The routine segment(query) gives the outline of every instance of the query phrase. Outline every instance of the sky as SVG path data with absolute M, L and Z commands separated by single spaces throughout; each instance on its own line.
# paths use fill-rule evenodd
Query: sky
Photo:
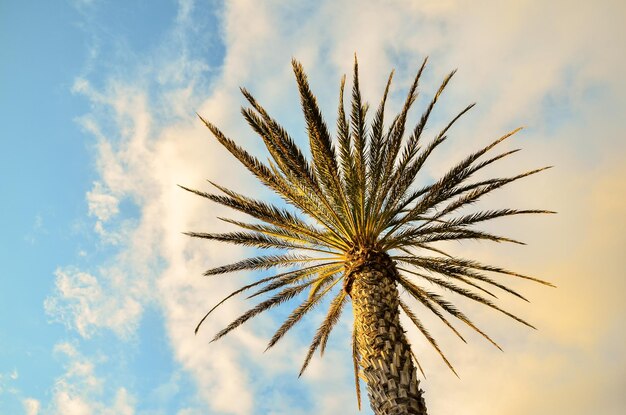
M 290 310 L 288 305 L 258 318 L 218 342 L 209 344 L 210 337 L 251 305 L 242 299 L 229 302 L 194 335 L 192 330 L 207 310 L 229 291 L 260 276 L 252 273 L 213 279 L 201 276 L 207 268 L 236 260 L 252 251 L 188 238 L 181 232 L 222 230 L 218 217 L 227 211 L 179 189 L 178 184 L 207 190 L 206 179 L 273 200 L 214 140 L 195 115 L 202 114 L 248 150 L 265 158 L 261 145 L 238 112 L 244 102 L 238 88 L 245 85 L 304 147 L 307 141 L 290 60 L 301 60 L 329 125 L 334 125 L 340 79 L 358 55 L 363 96 L 373 105 L 380 99 L 389 70 L 396 68 L 389 112 L 397 110 L 420 62 L 430 56 L 412 122 L 449 70 L 459 69 L 434 114 L 431 134 L 465 104 L 478 102 L 424 168 L 424 180 L 435 179 L 466 154 L 517 126 L 527 127 L 502 149 L 524 149 L 489 172 L 508 175 L 551 164 L 555 168 L 514 184 L 487 199 L 484 206 L 552 209 L 557 215 L 513 218 L 490 225 L 529 245 L 519 246 L 467 243 L 450 246 L 455 254 L 501 265 L 553 282 L 557 289 L 520 282 L 514 284 L 530 298 L 530 304 L 504 298 L 502 304 L 539 328 L 535 331 L 456 298 L 504 349 L 502 353 L 466 330 L 468 345 L 459 342 L 438 322 L 425 317 L 460 376 L 455 377 L 420 336 L 410 329 L 407 335 L 427 374 L 421 383 L 431 415 L 622 414 L 626 409 L 626 312 L 623 252 L 626 242 L 626 127 L 626 56 L 621 47 L 626 41 L 624 1 L 433 1 L 301 1 L 100 0 L 4 1 L 0 3 L 0 192 L 2 196 L 0 230 L 0 414 L 81 415 L 313 414 L 358 413 L 352 380 L 350 346 L 351 315 L 345 313 L 322 359 L 315 358 L 305 376 L 296 378 L 323 309 L 318 309 L 270 351 L 264 352 L 266 342 Z

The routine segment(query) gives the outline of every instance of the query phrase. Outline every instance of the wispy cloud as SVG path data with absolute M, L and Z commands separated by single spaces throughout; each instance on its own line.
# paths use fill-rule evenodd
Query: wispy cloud
M 103 401 L 103 386 L 104 380 L 96 375 L 94 361 L 82 355 L 73 344 L 65 342 L 57 345 L 54 350 L 68 361 L 65 369 L 65 373 L 56 380 L 52 400 L 46 412 L 57 415 L 135 415 L 134 403 L 135 399 L 123 387 L 116 390 L 110 402 Z M 30 406 L 38 410 L 40 405 L 31 402 Z

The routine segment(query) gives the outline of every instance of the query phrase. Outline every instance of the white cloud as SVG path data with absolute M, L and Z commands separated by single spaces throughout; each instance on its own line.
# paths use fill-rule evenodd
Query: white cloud
M 55 381 L 55 385 L 52 391 L 52 398 L 45 412 L 56 415 L 135 415 L 136 399 L 123 387 L 116 387 L 114 396 L 110 400 L 105 398 L 105 389 L 111 389 L 106 379 L 99 376 L 96 370 L 96 364 L 102 361 L 102 358 L 89 358 L 79 352 L 74 344 L 67 342 L 56 344 L 54 351 L 66 359 L 65 372 Z M 38 412 L 40 404 L 35 401 Z
M 26 415 L 37 415 L 39 414 L 40 406 L 41 406 L 39 401 L 35 399 L 31 398 L 28 398 L 23 400 L 23 404 Z
M 48 314 L 69 326 L 75 328 L 82 337 L 89 338 L 98 328 L 106 328 L 110 329 L 122 337 L 127 337 L 133 333 L 142 311 L 142 304 L 138 298 L 140 294 L 138 289 L 126 286 L 124 278 L 115 275 L 116 269 L 105 270 L 98 278 L 88 273 L 81 272 L 73 268 L 65 268 L 56 270 L 56 293 L 45 300 L 45 309 Z
M 194 27 L 192 2 L 181 2 L 178 25 L 172 32 L 172 44 L 183 46 L 139 69 L 142 74 L 158 81 L 157 93 L 148 94 L 148 85 L 135 79 L 113 79 L 97 92 L 84 79 L 76 82 L 74 90 L 92 100 L 96 112 L 82 118 L 82 125 L 98 139 L 98 183 L 88 197 L 91 212 L 103 222 L 117 213 L 116 201 L 127 196 L 139 206 L 140 218 L 126 229 L 114 269 L 94 275 L 65 267 L 57 271 L 57 294 L 46 303 L 49 311 L 67 321 L 84 336 L 103 326 L 127 336 L 133 331 L 145 302 L 159 299 L 176 360 L 196 379 L 199 393 L 213 412 L 252 414 L 262 400 L 263 382 L 296 375 L 307 339 L 292 335 L 272 356 L 262 355 L 264 340 L 275 326 L 268 316 L 207 347 L 206 338 L 242 312 L 244 303 L 232 300 L 194 338 L 193 327 L 203 312 L 242 281 L 241 276 L 208 281 L 200 276 L 204 269 L 241 257 L 244 251 L 187 239 L 180 231 L 220 229 L 214 218 L 225 210 L 183 192 L 176 183 L 205 189 L 204 177 L 262 197 L 260 189 L 192 117 L 195 110 L 218 124 L 226 134 L 254 152 L 259 152 L 259 142 L 247 129 L 238 114 L 238 85 L 245 85 L 303 144 L 301 115 L 288 60 L 292 55 L 303 61 L 314 90 L 332 126 L 340 73 L 349 72 L 354 52 L 358 52 L 364 96 L 375 104 L 391 67 L 397 66 L 397 90 L 406 85 L 422 58 L 429 53 L 432 64 L 424 80 L 425 98 L 448 69 L 461 68 L 443 101 L 434 124 L 465 104 L 479 98 L 479 108 L 454 133 L 451 141 L 427 167 L 427 173 L 436 175 L 464 154 L 519 122 L 531 125 L 522 144 L 526 153 L 502 168 L 494 166 L 495 173 L 533 167 L 538 163 L 557 163 L 563 174 L 535 179 L 489 202 L 532 204 L 565 212 L 551 225 L 513 225 L 511 229 L 531 238 L 534 247 L 522 252 L 500 247 L 460 246 L 457 252 L 480 256 L 541 274 L 574 275 L 576 283 L 585 284 L 577 262 L 572 263 L 572 251 L 582 258 L 588 252 L 602 253 L 607 243 L 594 229 L 608 229 L 612 224 L 600 220 L 578 232 L 574 231 L 598 212 L 586 209 L 595 202 L 580 195 L 616 193 L 601 173 L 588 180 L 575 180 L 593 160 L 615 167 L 624 151 L 619 127 L 611 115 L 624 109 L 624 79 L 612 75 L 626 69 L 623 54 L 615 53 L 610 45 L 624 33 L 616 20 L 623 8 L 619 3 L 585 4 L 575 8 L 564 2 L 523 1 L 505 5 L 497 2 L 397 2 L 393 7 L 381 2 L 334 1 L 311 6 L 248 1 L 228 2 L 220 14 L 226 56 L 206 95 L 197 88 L 208 70 L 203 61 L 190 55 L 187 43 Z M 595 308 L 588 318 L 587 289 L 566 286 L 559 291 L 530 289 L 538 304 L 519 308 L 550 329 L 536 333 L 519 330 L 473 306 L 469 309 L 488 326 L 499 328 L 498 337 L 510 352 L 499 354 L 476 341 L 468 346 L 449 343 L 453 359 L 460 364 L 461 382 L 449 375 L 421 340 L 414 344 L 429 370 L 424 386 L 431 413 L 559 413 L 563 407 L 574 414 L 588 413 L 589 402 L 600 402 L 595 411 L 613 415 L 617 402 L 593 382 L 610 388 L 624 373 L 624 361 L 612 364 L 601 354 L 591 359 L 584 352 L 594 353 L 624 338 L 618 333 L 614 339 L 607 334 L 624 307 Z M 314 363 L 311 376 L 300 381 L 309 388 L 316 414 L 334 413 L 353 404 L 349 358 L 338 358 L 348 341 L 346 336 L 321 362 Z M 68 393 L 58 393 L 59 404 L 82 410 L 84 400 Z M 609 285 L 619 278 L 615 258 L 604 257 L 608 263 L 603 281 Z M 534 379 L 549 379 L 549 389 L 560 400 L 569 395 L 571 402 L 551 401 Z M 564 309 L 546 318 L 552 300 Z M 592 329 L 595 337 L 585 344 L 582 333 Z M 403 97 L 393 93 L 391 107 L 397 108 Z M 584 374 L 567 358 L 584 362 Z M 594 273 L 592 258 L 581 269 Z M 129 408 L 122 393 L 120 413 Z M 619 232 L 614 234 L 615 246 L 622 246 Z M 565 383 L 558 381 L 568 374 L 573 379 Z M 607 322 L 600 328 L 592 326 L 603 319 Z M 562 298 L 569 293 L 578 303 Z M 548 115 L 555 108 L 565 114 Z M 541 258 L 552 253 L 554 261 Z M 163 259 L 164 268 L 153 265 Z M 146 301 L 140 293 L 151 292 Z
M 71 395 L 71 394 L 65 391 L 60 391 L 55 394 L 54 400 L 55 414 L 80 415 L 87 415 L 91 414 L 92 410 L 91 406 L 80 396 Z
M 159 247 L 161 229 L 145 221 L 138 224 L 134 220 L 119 213 L 119 202 L 125 199 L 140 205 L 158 191 L 158 182 L 152 174 L 154 167 L 152 163 L 153 150 L 149 141 L 151 116 L 147 109 L 146 93 L 137 86 L 125 86 L 113 81 L 105 92 L 95 91 L 87 81 L 81 81 L 74 91 L 84 94 L 111 117 L 113 121 L 102 124 L 95 115 L 87 115 L 77 120 L 86 130 L 97 138 L 98 166 L 101 176 L 87 195 L 90 215 L 95 216 L 94 230 L 103 243 L 117 246 L 119 250 L 115 257 L 95 271 L 86 272 L 70 267 L 59 268 L 56 272 L 56 289 L 54 294 L 46 300 L 45 306 L 48 313 L 74 328 L 84 337 L 90 337 L 98 328 L 109 328 L 125 339 L 131 336 L 137 326 L 145 305 L 153 301 L 156 293 L 149 289 L 156 279 L 161 262 Z M 142 215 L 146 218 L 158 221 L 159 211 L 143 208 Z M 115 140 L 106 138 L 111 131 L 123 139 Z
M 131 395 L 128 392 L 125 388 L 119 388 L 116 394 L 115 400 L 112 407 L 102 411 L 102 415 L 135 415 L 135 398 Z
M 94 182 L 92 190 L 87 193 L 87 201 L 90 215 L 94 215 L 101 221 L 106 221 L 117 214 L 119 211 L 119 200 L 113 195 L 106 191 L 101 182 Z
M 55 345 L 54 350 L 55 353 L 61 353 L 67 356 L 68 357 L 73 358 L 77 356 L 78 355 L 78 351 L 75 346 L 75 345 L 69 342 L 62 342 Z

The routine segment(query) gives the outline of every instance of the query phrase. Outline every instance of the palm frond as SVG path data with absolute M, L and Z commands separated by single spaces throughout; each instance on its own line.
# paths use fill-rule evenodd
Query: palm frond
M 457 217 L 443 222 L 448 226 L 452 227 L 463 226 L 467 226 L 501 217 L 528 214 L 553 214 L 557 212 L 548 210 L 530 209 L 499 209 L 495 210 L 480 211 L 470 214 Z
M 251 155 L 232 140 L 228 138 L 214 125 L 198 114 L 199 118 L 212 133 L 219 143 L 223 146 L 239 161 L 256 177 L 263 183 L 269 187 L 274 189 L 274 182 L 271 174 L 268 168 L 255 157 Z
M 281 278 L 286 278 L 290 277 L 294 275 L 300 276 L 304 272 L 311 269 L 315 270 L 315 269 L 326 266 L 324 264 L 320 264 L 305 268 L 278 274 L 273 276 L 267 277 L 244 286 L 232 292 L 221 300 L 206 313 L 202 318 L 195 328 L 194 332 L 196 335 L 200 327 L 210 314 L 229 299 L 249 289 L 268 282 Z
M 192 232 L 184 232 L 185 235 L 196 238 L 212 240 L 239 245 L 254 247 L 262 249 L 289 249 L 310 250 L 321 251 L 305 245 L 288 242 L 281 239 L 265 235 L 261 233 L 247 232 L 235 232 L 216 234 L 218 233 Z
M 433 259 L 422 257 L 404 257 L 403 261 L 415 266 L 434 272 L 454 278 L 460 279 L 467 284 L 474 286 L 493 296 L 490 292 L 486 291 L 481 287 L 473 284 L 463 278 L 466 277 L 483 282 L 498 288 L 527 302 L 529 301 L 522 295 L 510 288 L 493 280 L 485 275 L 462 266 L 457 265 L 449 261 L 440 261 L 438 257 Z
M 284 158 L 288 165 L 290 170 L 295 173 L 298 177 L 305 181 L 313 188 L 319 189 L 319 185 L 315 177 L 313 170 L 299 148 L 290 136 L 280 125 L 276 120 L 270 117 L 266 111 L 244 87 L 240 90 L 253 107 L 263 118 L 263 122 L 255 117 L 251 111 L 246 111 L 244 115 L 248 115 L 254 122 L 253 129 L 261 128 L 259 132 L 264 140 L 270 143 L 270 148 L 274 145 L 280 149 L 281 153 L 276 154 L 280 159 Z
M 399 275 L 398 281 L 402 287 L 406 289 L 406 290 L 410 295 L 427 308 L 441 320 L 456 335 L 465 343 L 467 343 L 463 337 L 454 327 L 443 315 L 440 311 L 433 306 L 432 302 L 424 292 L 423 290 L 416 286 L 407 279 Z
M 442 287 L 474 301 L 485 305 L 496 310 L 521 323 L 531 328 L 536 329 L 534 326 L 522 319 L 502 309 L 487 299 L 467 289 L 458 286 L 446 280 L 421 274 L 405 269 L 401 269 L 402 271 L 413 274 L 436 284 Z
M 380 178 L 380 185 L 374 186 L 377 190 L 373 197 L 374 202 L 372 204 L 374 212 L 380 212 L 383 201 L 386 195 L 386 191 L 378 191 L 379 188 L 386 189 L 393 176 L 393 170 L 395 161 L 401 147 L 402 139 L 404 132 L 407 115 L 416 98 L 416 92 L 419 81 L 428 60 L 426 57 L 416 75 L 407 95 L 404 105 L 400 113 L 396 116 L 391 124 L 385 137 L 383 150 L 382 151 L 383 156 L 381 162 L 382 168 Z
M 368 184 L 369 194 L 368 199 L 367 210 L 370 211 L 372 202 L 379 186 L 381 177 L 381 168 L 382 149 L 384 145 L 384 138 L 383 134 L 385 109 L 387 98 L 393 77 L 395 71 L 391 71 L 387 81 L 385 89 L 372 123 L 370 134 L 369 156 L 368 159 L 369 163 L 368 170 L 369 175 Z
M 279 293 L 269 299 L 262 302 L 253 308 L 247 311 L 215 335 L 211 341 L 214 342 L 257 315 L 267 310 L 283 303 L 293 298 L 299 294 L 312 284 L 312 281 L 308 281 L 301 284 L 286 288 Z
M 520 131 L 522 128 L 520 127 L 502 136 L 485 147 L 467 157 L 451 169 L 438 181 L 434 184 L 424 193 L 422 198 L 394 227 L 395 229 L 404 224 L 414 220 L 425 212 L 448 198 L 453 188 L 466 179 L 475 171 L 470 168 L 471 164 L 480 157 L 498 144 Z
M 315 351 L 321 346 L 320 350 L 320 354 L 323 355 L 328 338 L 331 332 L 339 320 L 344 306 L 347 301 L 346 291 L 340 290 L 330 304 L 327 315 L 317 331 L 310 346 L 300 371 L 299 376 L 300 378 L 308 366 Z
M 463 227 L 453 227 L 441 229 L 437 227 L 423 228 L 406 227 L 408 228 L 395 234 L 388 233 L 380 242 L 380 246 L 387 250 L 395 249 L 401 246 L 424 245 L 432 242 L 452 240 L 484 240 L 496 242 L 508 242 L 521 245 L 525 245 L 525 243 L 509 238 L 491 234 L 491 233 L 475 230 L 467 229 Z
M 413 182 L 414 176 L 411 172 L 407 172 L 407 168 L 418 152 L 420 138 L 432 111 L 439 97 L 456 71 L 452 71 L 443 81 L 439 89 L 422 115 L 420 121 L 416 126 L 406 142 L 397 166 L 394 171 L 392 179 L 388 181 L 384 193 L 392 192 L 387 197 L 387 205 L 393 205 L 398 196 Z M 448 125 L 437 137 L 429 147 L 422 157 L 424 161 L 435 147 L 445 140 L 444 134 L 459 118 L 473 106 L 472 104 L 453 119 Z M 411 169 L 416 173 L 424 162 L 422 161 L 418 167 Z
M 445 263 L 449 263 L 454 265 L 473 269 L 477 269 L 512 276 L 536 282 L 548 286 L 555 287 L 552 283 L 539 279 L 521 274 L 499 267 L 483 264 L 479 262 L 466 259 L 456 258 L 439 258 L 431 257 L 430 260 L 433 261 L 439 261 Z
M 402 139 L 404 133 L 407 116 L 410 109 L 415 101 L 417 94 L 417 87 L 428 58 L 425 58 L 420 69 L 419 69 L 409 90 L 403 107 L 401 111 L 390 127 L 387 137 L 384 156 L 384 165 L 385 179 L 388 180 L 392 177 L 393 166 L 401 147 Z
M 507 184 L 517 180 L 551 168 L 552 167 L 544 167 L 527 172 L 510 178 L 493 180 L 486 184 L 475 189 L 471 190 L 469 188 L 461 188 L 451 194 L 451 196 L 470 190 L 470 192 L 455 200 L 438 213 L 435 217 L 437 218 L 448 214 L 466 205 L 476 202 L 478 199 L 494 190 L 498 189 Z
M 260 256 L 249 258 L 230 264 L 208 269 L 204 274 L 205 276 L 216 275 L 235 272 L 235 271 L 267 269 L 280 266 L 290 266 L 296 264 L 328 259 L 326 258 L 313 258 L 299 254 L 290 254 Z
M 313 296 L 308 298 L 299 305 L 289 316 L 272 337 L 266 349 L 267 350 L 274 346 L 285 334 L 322 300 L 322 299 L 335 285 L 339 280 L 330 275 L 331 276 L 326 276 L 320 277 L 322 284 L 320 288 L 324 287 L 322 291 Z
M 405 301 L 400 300 L 400 307 L 409 318 L 410 320 L 418 329 L 424 336 L 431 345 L 438 353 L 442 359 L 451 371 L 458 377 L 458 375 L 454 368 L 440 348 L 435 340 L 426 329 L 418 318 L 404 302 Z
M 338 173 L 339 171 L 336 159 L 337 159 L 334 146 L 326 125 L 317 104 L 316 98 L 311 92 L 306 75 L 300 63 L 292 59 L 292 65 L 297 82 L 300 94 L 302 108 L 305 118 L 315 173 L 318 179 L 329 195 L 342 195 L 342 191 Z
M 366 178 L 367 154 L 366 150 L 367 142 L 365 120 L 367 109 L 367 105 L 362 102 L 359 84 L 358 62 L 355 54 L 354 63 L 351 114 L 351 123 L 354 149 L 353 153 L 356 176 L 356 197 L 353 199 L 357 202 L 355 208 L 357 220 L 357 230 L 358 234 L 363 234 L 366 213 L 365 206 Z
M 465 108 L 450 121 L 427 147 L 422 151 L 417 159 L 411 162 L 418 152 L 418 148 L 407 148 L 405 156 L 401 161 L 396 171 L 396 180 L 392 181 L 392 186 L 390 190 L 390 195 L 387 201 L 388 205 L 394 206 L 401 196 L 405 194 L 407 190 L 414 181 L 418 173 L 427 159 L 437 147 L 446 140 L 447 136 L 445 135 L 452 126 L 458 119 L 472 108 L 476 104 L 471 104 Z M 421 122 L 416 128 L 411 138 L 415 136 L 415 147 L 423 129 Z
M 401 247 L 397 248 L 401 250 L 406 253 L 407 253 L 412 256 L 414 256 L 414 255 L 409 249 L 409 248 L 413 248 L 422 249 L 434 252 L 444 256 L 448 258 L 452 258 L 452 256 L 444 251 L 426 244 L 422 244 L 416 243 L 409 246 L 403 247 Z
M 290 186 L 286 185 L 281 177 L 277 175 L 267 166 L 238 146 L 232 140 L 227 138 L 218 128 L 200 116 L 199 116 L 202 121 L 224 147 L 232 154 L 253 174 L 264 184 L 281 196 L 290 203 L 294 203 L 299 207 L 303 207 L 297 204 L 298 200 L 290 190 Z M 208 194 L 190 189 L 183 186 L 179 186 L 184 189 L 195 193 L 204 197 L 210 198 Z M 327 230 L 335 230 L 331 227 L 327 226 Z M 221 201 L 213 200 L 219 203 Z M 324 197 L 322 200 L 326 200 Z
M 287 242 L 300 245 L 307 246 L 306 249 L 318 252 L 326 253 L 330 255 L 340 255 L 340 253 L 328 247 L 318 240 L 294 231 L 290 229 L 287 229 L 277 226 L 253 223 L 248 223 L 227 218 L 217 217 L 221 221 L 235 225 L 244 229 L 274 237 Z
M 337 132 L 339 148 L 339 161 L 341 168 L 341 174 L 343 189 L 346 195 L 347 201 L 351 207 L 355 205 L 356 190 L 357 186 L 356 179 L 356 169 L 354 165 L 354 158 L 352 154 L 352 145 L 350 125 L 347 121 L 344 106 L 344 91 L 346 78 L 344 74 L 341 80 L 339 98 L 337 122 Z M 356 219 L 353 214 L 353 210 L 349 210 L 351 214 L 349 218 L 353 231 L 356 229 Z
M 281 276 L 280 278 L 255 292 L 248 297 L 248 299 L 253 298 L 260 295 L 286 286 L 300 281 L 304 279 L 311 279 L 314 274 L 325 274 L 329 273 L 334 274 L 338 272 L 342 269 L 343 265 L 337 261 L 335 262 L 327 262 L 312 266 L 301 268 L 290 274 Z
M 346 241 L 336 236 L 326 235 L 321 231 L 308 224 L 303 220 L 297 216 L 286 210 L 263 202 L 252 199 L 236 193 L 215 184 L 210 183 L 224 192 L 227 196 L 213 194 L 196 190 L 181 186 L 183 189 L 206 198 L 215 202 L 242 212 L 262 221 L 300 233 L 319 240 L 327 245 L 338 249 L 343 250 L 348 246 Z
M 359 378 L 359 358 L 357 338 L 357 329 L 356 324 L 354 324 L 352 334 L 352 354 L 354 377 L 355 385 L 357 400 L 358 409 L 361 410 L 361 396 Z
M 249 92 L 242 88 L 242 92 L 246 98 L 260 114 L 261 118 L 256 115 L 251 109 L 241 109 L 244 117 L 255 131 L 262 137 L 270 154 L 285 176 L 290 179 L 288 189 L 292 186 L 300 187 L 303 194 L 314 196 L 307 198 L 313 202 L 307 205 L 305 210 L 314 210 L 317 216 L 325 216 L 324 212 L 330 212 L 334 217 L 331 222 L 335 227 L 342 228 L 347 215 L 345 197 L 342 193 L 336 194 L 331 194 L 329 198 L 324 194 L 319 182 L 308 162 L 288 133 L 272 118 L 268 115 L 264 108 L 260 106 Z M 326 210 L 319 209 L 320 206 L 325 206 Z M 294 195 L 287 199 L 296 199 Z M 338 190 L 342 190 L 340 185 Z
M 436 304 L 449 314 L 463 322 L 486 339 L 498 349 L 501 350 L 503 349 L 485 333 L 476 326 L 472 322 L 466 315 L 459 310 L 451 303 L 445 300 L 437 294 L 425 290 L 417 286 L 407 279 L 401 276 L 400 277 L 403 286 L 412 294 L 414 290 L 427 300 L 425 301 L 433 302 Z

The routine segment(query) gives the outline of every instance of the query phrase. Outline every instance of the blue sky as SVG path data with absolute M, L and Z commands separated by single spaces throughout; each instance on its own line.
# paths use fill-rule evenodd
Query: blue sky
M 493 261 L 556 282 L 557 291 L 524 285 L 532 304 L 506 304 L 541 328 L 532 333 L 468 304 L 475 316 L 506 349 L 502 354 L 470 336 L 470 345 L 459 344 L 434 326 L 462 378 L 456 380 L 415 332 L 409 335 L 428 372 L 423 384 L 431 414 L 619 414 L 625 407 L 626 359 L 621 351 L 626 341 L 622 248 L 626 245 L 624 112 L 626 108 L 626 59 L 617 47 L 626 37 L 621 18 L 625 11 L 620 1 L 582 2 L 574 9 L 564 2 L 521 1 L 505 5 L 488 1 L 396 1 L 392 8 L 379 2 L 261 2 L 60 0 L 55 2 L 13 1 L 0 4 L 0 189 L 2 196 L 0 223 L 0 414 L 307 414 L 356 413 L 348 343 L 350 321 L 345 317 L 324 358 L 316 360 L 302 380 L 295 380 L 308 343 L 322 314 L 313 315 L 271 352 L 263 353 L 265 343 L 288 308 L 277 311 L 209 346 L 209 336 L 243 311 L 246 303 L 233 301 L 195 337 L 192 330 L 204 311 L 232 288 L 259 275 L 245 275 L 218 282 L 201 278 L 204 269 L 239 257 L 248 251 L 188 240 L 181 231 L 217 229 L 221 209 L 183 193 L 175 184 L 202 188 L 208 178 L 248 193 L 264 192 L 211 138 L 194 115 L 200 112 L 251 151 L 262 154 L 259 144 L 239 114 L 239 86 L 246 86 L 302 143 L 306 141 L 290 64 L 292 56 L 302 61 L 330 124 L 334 123 L 339 78 L 350 69 L 353 53 L 358 53 L 364 97 L 376 103 L 391 68 L 397 69 L 391 107 L 397 109 L 409 80 L 425 55 L 431 57 L 418 105 L 422 105 L 448 70 L 460 69 L 434 117 L 433 131 L 461 106 L 477 100 L 478 106 L 424 172 L 434 178 L 463 155 L 510 128 L 525 124 L 519 157 L 494 172 L 508 174 L 551 163 L 555 169 L 490 199 L 488 203 L 557 209 L 557 217 L 514 220 L 506 224 L 511 235 L 530 243 L 524 248 L 465 244 L 455 248 L 460 255 Z

